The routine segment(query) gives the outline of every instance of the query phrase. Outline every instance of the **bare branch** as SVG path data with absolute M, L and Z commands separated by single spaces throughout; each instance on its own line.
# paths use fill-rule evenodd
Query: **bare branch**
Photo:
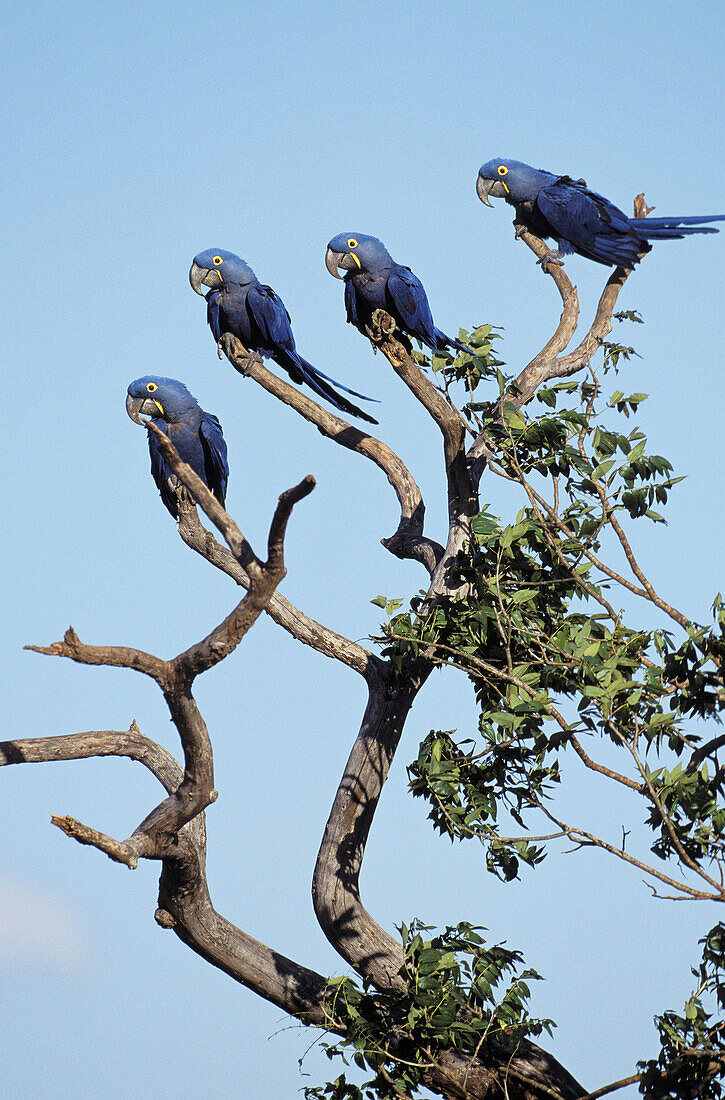
M 128 841 L 122 844 L 71 819 L 59 819 L 57 823 L 82 843 L 89 843 L 133 867 L 138 858 L 161 859 L 175 851 L 180 830 L 215 800 L 212 747 L 207 729 L 190 689 L 195 677 L 232 652 L 268 604 L 284 573 L 283 540 L 287 522 L 294 504 L 309 494 L 314 487 L 314 479 L 308 478 L 280 497 L 270 528 L 268 562 L 261 563 L 234 523 L 191 469 L 181 462 L 173 446 L 163 433 L 157 432 L 167 460 L 192 493 L 203 498 L 233 546 L 237 547 L 239 564 L 245 562 L 249 575 L 248 591 L 233 612 L 205 638 L 167 663 L 134 648 L 85 646 L 71 628 L 66 633 L 64 640 L 49 647 L 29 647 L 44 653 L 69 657 L 77 662 L 130 668 L 151 675 L 161 687 L 184 752 L 184 770 L 182 782 L 145 818 Z
M 581 1100 L 598 1100 L 598 1098 L 618 1090 L 631 1084 L 637 1083 L 641 1078 L 642 1074 L 635 1074 L 628 1077 L 624 1078 L 605 1086 L 585 1095 Z
M 410 353 L 412 347 L 407 336 L 398 330 L 393 318 L 381 309 L 377 309 L 373 314 L 369 339 L 374 348 L 378 348 L 390 363 L 394 370 L 429 413 L 443 434 L 447 468 L 461 447 L 465 432 L 465 425 L 459 413 L 429 380 L 414 362 Z
M 116 862 L 122 863 L 134 870 L 138 865 L 138 856 L 129 846 L 83 824 L 72 817 L 52 815 L 51 819 L 52 823 L 78 842 L 98 848 Z
M 152 772 L 168 792 L 175 790 L 183 778 L 183 771 L 173 756 L 159 744 L 141 734 L 134 719 L 128 731 L 93 731 L 50 737 L 18 739 L 0 743 L 0 766 L 24 763 L 63 761 L 109 756 L 126 757 L 142 764 Z
M 174 757 L 157 743 L 141 734 L 134 720 L 128 731 L 92 731 L 62 736 L 22 739 L 0 743 L 0 766 L 21 763 L 47 762 L 110 756 L 127 757 L 143 764 L 155 775 L 170 794 L 182 785 L 184 774 Z M 151 855 L 151 849 L 146 836 L 138 835 L 139 829 L 129 841 L 121 842 L 81 823 L 72 817 L 53 815 L 51 821 L 69 836 L 82 843 L 91 845 L 106 853 L 110 858 L 135 869 L 141 855 Z M 203 856 L 205 841 L 204 815 L 198 815 L 188 826 Z
M 232 334 L 224 334 L 221 344 L 230 362 L 240 374 L 251 377 L 271 394 L 291 407 L 316 427 L 321 433 L 340 445 L 367 457 L 383 471 L 394 489 L 401 508 L 401 517 L 397 531 L 387 539 L 381 540 L 383 545 L 396 556 L 420 561 L 431 574 L 443 552 L 439 544 L 422 536 L 425 510 L 420 491 L 415 481 L 401 460 L 386 444 L 348 423 L 339 416 L 322 407 L 298 389 L 266 369 L 257 355 L 250 355 Z
M 612 328 L 611 318 L 619 294 L 630 273 L 621 268 L 616 268 L 608 280 L 600 298 L 592 325 L 582 341 L 574 351 L 556 360 L 556 368 L 547 377 L 566 377 L 586 367 Z
M 288 520 L 296 503 L 311 493 L 315 486 L 315 479 L 309 476 L 296 486 L 281 494 L 273 517 L 268 538 L 269 557 L 267 563 L 261 563 L 255 556 L 247 593 L 231 614 L 205 638 L 179 655 L 171 664 L 176 672 L 181 672 L 185 680 L 191 683 L 195 677 L 229 655 L 234 650 L 268 604 L 274 592 L 286 573 L 284 562 L 284 536 Z
M 270 527 L 268 539 L 268 556 L 266 567 L 271 571 L 275 571 L 284 575 L 286 572 L 283 552 L 286 527 L 294 505 L 309 494 L 315 488 L 315 478 L 309 475 L 296 486 L 284 491 L 280 496 Z
M 236 524 L 203 481 L 189 465 L 182 461 L 169 437 L 156 426 L 152 420 L 146 421 L 147 430 L 155 435 L 165 460 L 173 472 L 190 492 L 195 500 L 222 534 L 234 555 L 250 576 L 254 576 L 261 564 L 249 544 Z
M 164 690 L 170 681 L 171 669 L 169 663 L 138 649 L 127 647 L 101 646 L 87 645 L 81 641 L 71 625 L 65 633 L 63 639 L 48 646 L 26 645 L 24 649 L 47 655 L 55 655 L 67 658 L 81 664 L 128 668 L 141 672 L 155 680 Z
M 704 900 L 722 901 L 725 893 L 720 889 L 713 893 L 693 888 L 681 881 L 676 880 L 633 856 L 622 848 L 613 845 L 590 833 L 578 827 L 568 825 L 554 816 L 543 804 L 539 802 L 539 809 L 558 827 L 563 830 L 570 840 L 579 847 L 595 847 L 603 849 L 623 861 L 639 869 L 645 874 L 657 879 L 689 897 Z
M 410 663 L 397 683 L 387 685 L 387 690 L 371 691 L 359 733 L 351 752 L 331 809 L 314 872 L 312 893 L 316 916 L 325 935 L 339 953 L 360 972 L 366 974 L 380 988 L 401 987 L 402 980 L 397 974 L 403 964 L 402 946 L 376 923 L 360 901 L 359 875 L 367 839 L 379 797 L 411 705 L 433 666 L 431 662 L 422 662 Z
M 172 929 L 181 940 L 204 959 L 256 993 L 304 1023 L 335 1030 L 325 1008 L 325 978 L 254 939 L 216 912 L 210 899 L 202 861 L 196 848 L 186 833 L 182 833 L 175 856 L 164 860 L 159 889 L 159 906 L 155 919 L 164 928 Z
M 562 266 L 555 264 L 548 264 L 541 269 L 552 278 L 561 297 L 563 309 L 557 329 L 535 358 L 523 370 L 530 371 L 535 365 L 548 362 L 555 358 L 567 347 L 577 328 L 579 315 L 579 308 L 577 288 L 572 284 Z M 522 224 L 515 223 L 516 234 L 540 260 L 549 252 L 549 247 Z
M 586 367 L 612 327 L 611 317 L 620 291 L 629 275 L 624 269 L 616 268 L 607 281 L 599 301 L 592 324 L 578 347 L 567 355 L 560 354 L 568 345 L 577 330 L 579 311 L 577 291 L 561 268 L 556 265 L 547 265 L 546 272 L 553 278 L 562 299 L 563 309 L 557 329 L 538 354 L 524 367 L 500 401 L 501 419 L 506 405 L 511 404 L 517 409 L 531 400 L 538 388 L 544 383 L 554 378 L 568 376 Z M 522 226 L 517 225 L 517 234 L 540 259 L 548 250 L 544 242 Z M 469 449 L 469 461 L 486 457 L 489 447 L 487 434 L 482 431 Z
M 265 610 L 271 618 L 298 640 L 326 656 L 339 661 L 363 675 L 366 680 L 378 681 L 382 662 L 361 645 L 322 625 L 296 608 L 276 591 Z M 230 552 L 217 541 L 211 533 L 204 528 L 193 505 L 182 501 L 179 506 L 179 533 L 184 542 L 217 568 L 224 572 L 243 588 L 249 588 L 249 577 Z
M 478 498 L 466 460 L 464 447 L 466 426 L 459 412 L 429 380 L 415 363 L 410 355 L 411 345 L 408 337 L 397 329 L 394 319 L 382 309 L 374 310 L 369 336 L 371 344 L 382 352 L 398 375 L 429 413 L 440 429 L 444 439 L 444 456 L 448 487 L 449 533 L 445 551 L 438 558 L 432 581 L 431 592 L 453 594 L 460 590 L 459 584 L 451 581 L 451 566 L 459 552 L 471 538 L 470 520 L 479 512 Z

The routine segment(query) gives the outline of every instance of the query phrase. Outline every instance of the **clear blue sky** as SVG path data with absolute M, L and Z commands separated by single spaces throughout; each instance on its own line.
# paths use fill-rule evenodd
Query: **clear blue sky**
M 722 3 L 466 3 L 252 3 L 40 4 L 7 8 L 0 34 L 4 218 L 4 611 L 5 737 L 126 728 L 135 716 L 142 730 L 175 750 L 174 732 L 156 686 L 127 671 L 82 668 L 21 651 L 25 643 L 51 643 L 71 622 L 84 640 L 135 645 L 168 657 L 203 635 L 233 607 L 238 591 L 182 545 L 151 481 L 144 436 L 123 411 L 127 383 L 146 372 L 177 376 L 222 421 L 230 452 L 229 509 L 259 548 L 278 493 L 311 471 L 320 483 L 290 523 L 285 595 L 302 609 L 356 639 L 375 631 L 380 617 L 371 597 L 412 595 L 426 580 L 420 566 L 392 558 L 378 543 L 396 527 L 396 503 L 383 475 L 356 455 L 342 452 L 219 359 L 186 275 L 194 253 L 216 246 L 240 253 L 288 304 L 300 350 L 323 370 L 382 400 L 380 434 L 405 460 L 425 491 L 429 535 L 443 537 L 445 502 L 437 433 L 381 357 L 345 322 L 341 287 L 323 268 L 326 241 L 341 230 L 374 233 L 422 278 L 442 329 L 492 322 L 505 326 L 504 359 L 517 369 L 546 341 L 560 313 L 554 289 L 513 234 L 509 208 L 483 209 L 473 190 L 479 164 L 498 154 L 581 177 L 626 209 L 642 189 L 659 214 L 722 213 Z M 53 830 L 48 815 L 66 812 L 110 834 L 127 836 L 159 796 L 159 787 L 139 766 L 109 760 L 2 769 L 0 944 L 3 1089 L 16 1097 L 150 1097 L 170 1088 L 179 1096 L 294 1097 L 304 1082 L 295 1063 L 313 1037 L 203 962 L 153 923 L 158 868 L 148 863 L 132 874 Z M 653 901 L 636 874 L 597 855 L 555 856 L 521 883 L 504 889 L 485 873 L 481 853 L 433 837 L 422 805 L 405 798 L 405 767 L 429 728 L 475 728 L 467 684 L 451 672 L 434 676 L 414 709 L 375 823 L 362 881 L 367 907 L 387 927 L 416 916 L 438 925 L 467 918 L 520 950 L 547 979 L 536 991 L 535 1009 L 560 1023 L 550 1049 L 590 1088 L 634 1071 L 634 1061 L 656 1049 L 651 1016 L 686 997 L 696 941 L 717 919 L 711 908 Z M 197 683 L 197 695 L 214 740 L 219 801 L 209 812 L 209 883 L 217 908 L 253 935 L 307 965 L 332 974 L 341 967 L 314 922 L 308 887 L 326 815 L 362 712 L 363 686 L 354 674 L 296 645 L 270 622 L 261 620 L 236 654 Z M 641 265 L 619 300 L 646 318 L 621 387 L 652 393 L 638 419 L 657 450 L 689 476 L 674 493 L 667 527 L 636 530 L 640 558 L 668 599 L 703 621 L 722 580 L 722 277 L 725 236 L 661 243 Z M 618 838 L 618 805 L 573 769 L 564 799 L 571 815 Z M 604 270 L 575 257 L 567 268 L 591 311 Z M 329 1063 L 314 1052 L 304 1064 L 313 1081 L 325 1080 Z M 508 513 L 518 505 L 491 490 L 496 507 Z

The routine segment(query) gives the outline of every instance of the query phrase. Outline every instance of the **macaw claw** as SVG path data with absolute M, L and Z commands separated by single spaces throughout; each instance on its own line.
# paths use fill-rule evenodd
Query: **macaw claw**
M 548 265 L 555 266 L 564 267 L 563 257 L 564 254 L 558 250 L 554 250 L 550 249 L 540 258 L 536 261 L 537 265 L 541 265 L 542 269 L 545 273 Z

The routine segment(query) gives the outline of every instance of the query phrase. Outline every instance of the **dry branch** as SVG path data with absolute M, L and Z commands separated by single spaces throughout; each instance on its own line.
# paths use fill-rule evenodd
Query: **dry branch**
M 213 910 L 204 874 L 203 811 L 215 798 L 211 741 L 190 689 L 195 677 L 230 654 L 263 610 L 299 640 L 363 673 L 370 689 L 366 711 L 332 807 L 318 857 L 313 886 L 315 910 L 322 929 L 341 956 L 380 989 L 401 988 L 402 946 L 369 915 L 360 898 L 359 876 L 376 807 L 410 709 L 437 660 L 429 653 L 404 658 L 400 670 L 304 615 L 275 592 L 284 574 L 283 539 L 292 505 L 313 489 L 311 477 L 281 497 L 270 528 L 267 562 L 260 560 L 229 515 L 153 424 L 148 426 L 157 436 L 168 465 L 226 540 L 228 551 L 201 525 L 194 507 L 179 494 L 180 533 L 185 542 L 248 591 L 238 605 L 210 634 L 168 662 L 134 649 L 84 645 L 71 628 L 62 641 L 35 651 L 64 656 L 80 663 L 132 668 L 153 677 L 162 689 L 184 749 L 184 769 L 164 759 L 162 750 L 132 728 L 129 734 L 83 734 L 70 739 L 34 739 L 0 746 L 0 763 L 97 755 L 129 755 L 147 765 L 164 783 L 169 795 L 123 843 L 66 818 L 63 826 L 69 834 L 130 865 L 140 857 L 163 860 L 157 919 L 210 963 L 306 1023 L 327 1026 L 324 978 L 252 939 Z M 225 335 L 221 344 L 232 365 L 300 414 L 331 440 L 370 459 L 385 473 L 399 500 L 401 516 L 396 533 L 382 543 L 395 555 L 421 561 L 431 575 L 425 604 L 456 596 L 452 572 L 457 554 L 470 538 L 470 521 L 478 512 L 477 486 L 485 465 L 466 461 L 464 425 L 458 412 L 414 364 L 405 340 L 396 338 L 392 319 L 380 311 L 375 317 L 371 339 L 441 430 L 448 487 L 449 525 L 446 548 L 423 535 L 424 507 L 419 488 L 403 463 L 385 444 L 352 426 L 270 372 L 233 337 Z M 486 1064 L 452 1051 L 439 1052 L 425 1079 L 429 1087 L 447 1097 L 496 1100 L 506 1088 L 518 1100 L 551 1097 L 568 1100 L 583 1096 L 584 1090 L 549 1054 L 526 1041 L 514 1053 L 487 1051 Z M 563 313 L 552 338 L 521 372 L 506 399 L 520 407 L 544 381 L 583 369 L 611 327 L 612 310 L 627 274 L 616 270 L 607 283 L 588 332 L 573 353 L 562 355 L 577 329 L 577 293 L 560 267 L 548 270 L 562 297 Z M 485 458 L 489 443 L 482 433 L 470 448 L 469 460 Z M 547 251 L 542 242 L 523 231 L 523 239 L 538 256 Z
M 556 265 L 547 265 L 546 272 L 553 279 L 562 300 L 563 310 L 558 326 L 551 338 L 518 375 L 499 403 L 502 420 L 505 406 L 510 405 L 517 409 L 530 401 L 539 387 L 554 378 L 566 377 L 583 369 L 588 365 L 612 326 L 612 316 L 620 290 L 629 276 L 629 272 L 617 267 L 607 281 L 598 303 L 594 318 L 586 334 L 576 349 L 567 355 L 561 354 L 569 344 L 577 329 L 579 310 L 577 291 L 561 268 Z M 549 252 L 545 243 L 524 227 L 519 225 L 516 233 L 539 258 Z M 487 433 L 481 432 L 467 453 L 470 461 L 482 459 L 490 449 Z M 481 473 L 480 463 L 476 463 L 479 478 Z
M 425 510 L 420 491 L 415 481 L 401 460 L 386 444 L 348 423 L 339 416 L 322 407 L 298 389 L 266 369 L 258 355 L 250 354 L 234 336 L 225 333 L 221 343 L 227 357 L 238 372 L 253 379 L 274 396 L 291 407 L 311 423 L 324 435 L 339 445 L 367 457 L 384 472 L 395 491 L 401 508 L 401 516 L 398 528 L 393 535 L 380 541 L 395 556 L 420 561 L 432 573 L 443 551 L 439 544 L 423 536 Z
M 35 652 L 66 657 L 79 663 L 129 668 L 150 675 L 160 686 L 180 738 L 184 756 L 183 780 L 139 825 L 129 840 L 121 843 L 69 818 L 56 822 L 69 834 L 83 843 L 91 844 L 133 867 L 139 858 L 161 859 L 175 853 L 179 831 L 215 800 L 212 747 L 207 728 L 190 689 L 195 678 L 232 652 L 268 604 L 285 571 L 283 547 L 286 526 L 293 507 L 314 489 L 314 479 L 309 477 L 280 496 L 270 527 L 267 562 L 261 562 L 235 524 L 193 470 L 181 461 L 169 439 L 151 423 L 168 464 L 225 535 L 238 565 L 249 575 L 248 590 L 236 608 L 209 634 L 168 662 L 128 647 L 87 646 L 70 627 L 63 640 L 47 647 L 30 646 Z
M 127 731 L 92 731 L 61 736 L 23 739 L 0 742 L 0 766 L 13 764 L 71 760 L 111 756 L 129 758 L 142 764 L 152 772 L 168 792 L 177 788 L 183 777 L 183 771 L 172 755 L 160 745 L 141 734 L 135 720 Z
M 302 612 L 276 591 L 265 609 L 267 614 L 297 640 L 325 656 L 337 660 L 358 672 L 367 680 L 379 678 L 380 660 L 361 645 L 324 626 Z M 179 503 L 179 535 L 188 546 L 235 581 L 239 586 L 248 589 L 250 581 L 248 575 L 228 549 L 222 546 L 201 523 L 193 503 L 182 499 Z

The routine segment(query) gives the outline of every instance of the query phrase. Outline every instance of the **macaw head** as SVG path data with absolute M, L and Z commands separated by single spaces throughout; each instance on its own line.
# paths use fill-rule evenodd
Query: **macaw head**
M 514 160 L 494 158 L 483 165 L 479 170 L 476 187 L 478 196 L 485 205 L 490 206 L 489 197 L 503 198 L 512 203 L 519 203 L 535 199 L 541 189 L 558 178 L 549 172 L 535 169 L 523 163 Z
M 226 283 L 245 285 L 256 281 L 256 275 L 247 263 L 235 254 L 219 249 L 208 249 L 195 256 L 189 274 L 190 284 L 196 293 L 203 295 L 202 284 L 214 290 Z
M 171 423 L 184 419 L 197 404 L 195 399 L 181 382 L 168 378 L 156 376 L 144 376 L 132 382 L 127 389 L 126 409 L 129 416 L 135 423 L 142 424 L 141 415 L 154 419 L 162 418 Z
M 332 238 L 328 245 L 325 260 L 327 268 L 334 277 L 344 279 L 346 273 L 354 274 L 360 271 L 374 271 L 390 266 L 393 262 L 392 257 L 379 239 L 368 235 L 355 233 L 341 233 Z

